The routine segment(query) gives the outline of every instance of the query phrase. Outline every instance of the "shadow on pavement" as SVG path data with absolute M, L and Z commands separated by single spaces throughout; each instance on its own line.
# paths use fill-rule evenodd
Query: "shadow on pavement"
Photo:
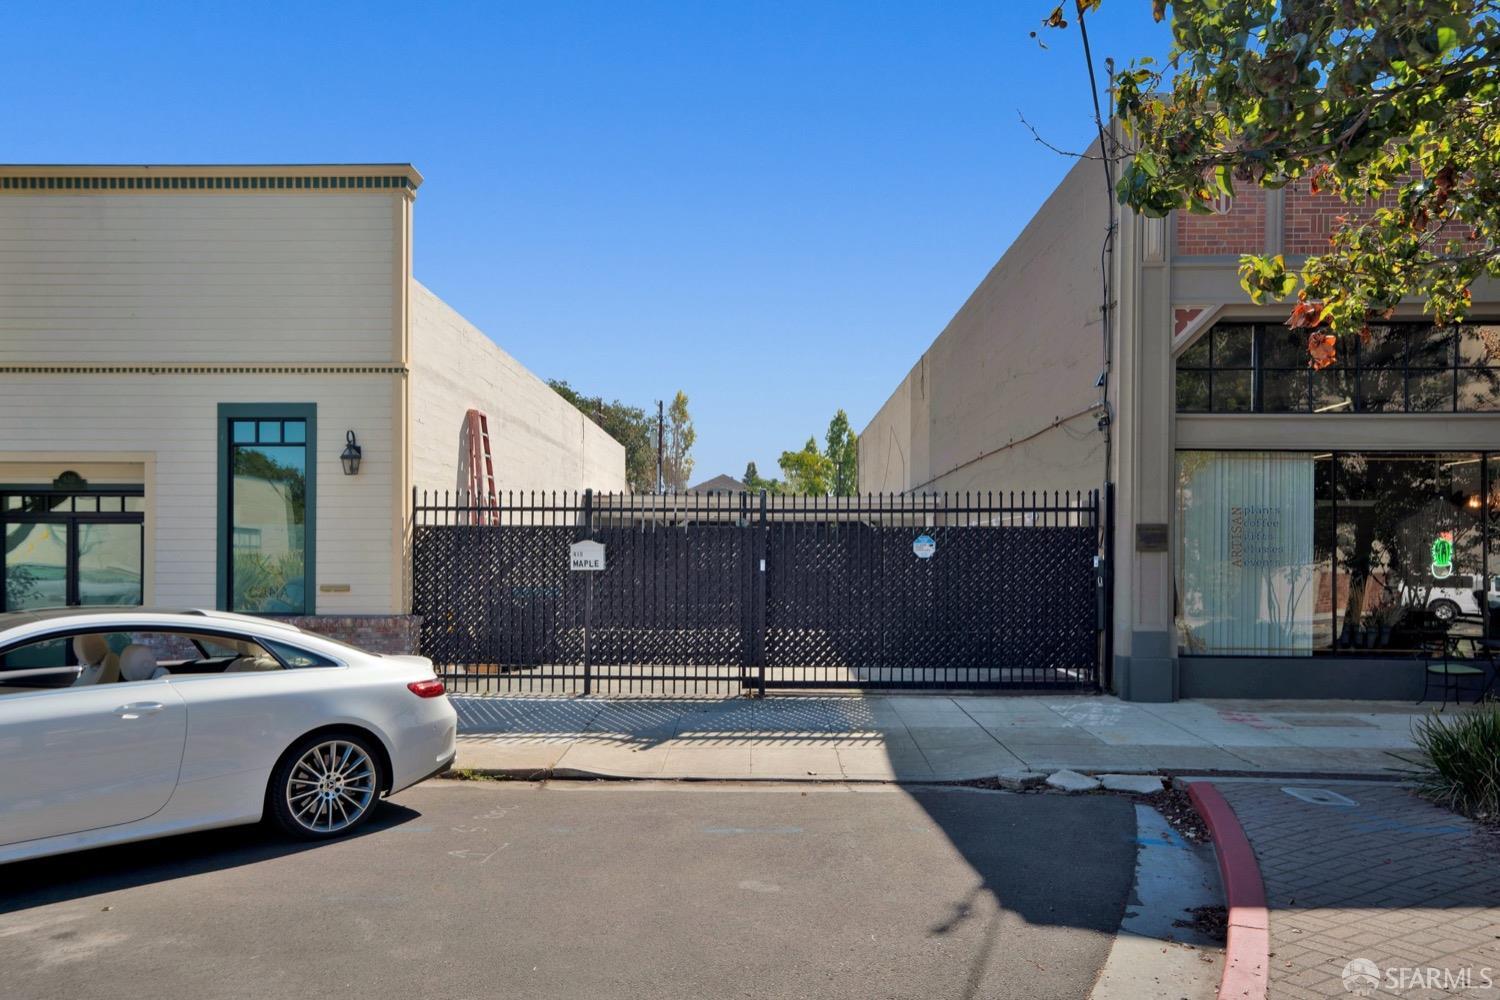
M 412 809 L 385 801 L 369 822 L 347 837 L 321 842 L 298 841 L 264 825 L 251 825 L 164 837 L 4 865 L 5 892 L 0 897 L 0 915 L 49 904 L 263 862 L 360 839 L 401 826 L 422 815 Z
M 676 745 L 710 744 L 881 746 L 889 734 L 905 731 L 899 722 L 873 714 L 869 700 L 859 697 L 812 697 L 779 699 L 773 704 L 737 697 L 717 699 L 650 698 L 628 699 L 534 697 L 510 696 L 502 698 L 453 695 L 449 697 L 460 717 L 460 736 L 471 740 L 501 737 L 513 741 L 545 743 L 572 742 L 646 749 L 671 741 Z
M 952 901 L 948 915 L 929 930 L 933 936 L 945 935 L 974 915 L 976 899 L 988 892 L 1000 906 L 1032 924 L 1056 924 L 1111 933 L 1118 927 L 1134 873 L 1136 824 L 1132 802 L 1122 797 L 1002 793 L 914 786 L 906 793 L 921 807 L 980 879 L 972 894 Z M 977 808 L 973 796 L 982 796 L 983 807 Z

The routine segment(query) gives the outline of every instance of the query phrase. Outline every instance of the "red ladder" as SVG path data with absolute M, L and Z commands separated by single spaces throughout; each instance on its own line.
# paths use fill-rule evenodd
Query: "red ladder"
M 498 506 L 498 498 L 496 493 L 487 416 L 484 412 L 477 409 L 469 409 L 466 415 L 469 467 L 468 485 L 471 505 L 491 508 Z M 494 511 L 490 511 L 478 518 L 479 523 L 490 523 L 497 519 Z

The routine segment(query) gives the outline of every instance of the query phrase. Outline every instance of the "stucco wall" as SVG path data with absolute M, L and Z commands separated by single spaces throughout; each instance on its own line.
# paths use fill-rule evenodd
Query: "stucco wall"
M 68 468 L 96 481 L 138 481 L 146 487 L 146 603 L 169 607 L 215 607 L 217 554 L 218 403 L 317 403 L 316 611 L 325 614 L 401 612 L 400 582 L 393 571 L 398 539 L 392 432 L 395 376 L 375 374 L 0 374 L 0 482 L 46 483 Z M 347 429 L 357 429 L 365 457 L 358 477 L 343 476 L 338 458 Z M 317 593 L 319 583 L 349 584 L 349 592 Z
M 338 362 L 392 361 L 395 353 L 394 326 L 395 211 L 402 192 L 381 193 L 275 194 L 172 193 L 168 194 L 19 194 L 0 196 L 0 362 Z
M 453 490 L 467 487 L 467 439 L 464 432 L 465 415 L 471 407 L 487 413 L 496 489 L 619 490 L 625 489 L 624 448 L 427 288 L 414 280 L 411 286 L 411 367 L 409 393 L 412 483 L 420 489 Z
M 913 385 L 921 386 L 921 361 L 918 367 L 907 375 L 861 433 L 858 452 L 858 478 L 860 492 L 902 492 L 912 481 L 912 453 Z M 926 420 L 925 400 L 919 399 L 919 411 Z
M 1093 409 L 1101 395 L 1093 384 L 1101 369 L 1100 284 L 1099 263 L 1107 216 L 1106 194 L 1097 162 L 1086 160 L 1076 164 L 861 434 L 860 490 L 887 490 L 1094 489 L 1104 480 L 1103 445 Z

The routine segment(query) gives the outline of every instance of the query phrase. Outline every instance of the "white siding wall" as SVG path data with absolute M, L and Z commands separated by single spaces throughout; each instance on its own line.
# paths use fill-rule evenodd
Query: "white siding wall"
M 401 580 L 392 578 L 399 529 L 394 504 L 393 375 L 23 375 L 0 374 L 0 480 L 36 471 L 18 464 L 28 453 L 135 454 L 151 456 L 155 482 L 147 482 L 147 534 L 155 585 L 146 595 L 147 602 L 170 607 L 213 607 L 216 599 L 217 550 L 218 403 L 316 402 L 317 407 L 316 612 L 329 614 L 400 612 Z M 338 456 L 352 427 L 365 449 L 359 476 L 343 476 Z M 317 593 L 317 583 L 348 583 L 349 593 Z
M 322 194 L 21 195 L 0 197 L 0 363 L 211 362 L 359 362 L 396 360 L 394 332 L 395 201 L 402 193 Z
M 418 488 L 444 490 L 464 488 L 464 417 L 471 407 L 487 413 L 497 489 L 569 489 L 624 490 L 624 448 L 423 285 L 411 282 L 411 325 L 410 425 L 413 482 Z

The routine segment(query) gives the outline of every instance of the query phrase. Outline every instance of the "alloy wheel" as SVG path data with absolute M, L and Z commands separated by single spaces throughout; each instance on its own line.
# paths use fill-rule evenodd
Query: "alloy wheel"
M 330 740 L 310 747 L 297 761 L 290 773 L 284 794 L 289 812 L 295 822 L 310 832 L 324 834 L 338 832 L 356 823 L 370 807 L 375 798 L 376 768 L 368 753 L 357 744 L 344 740 Z

